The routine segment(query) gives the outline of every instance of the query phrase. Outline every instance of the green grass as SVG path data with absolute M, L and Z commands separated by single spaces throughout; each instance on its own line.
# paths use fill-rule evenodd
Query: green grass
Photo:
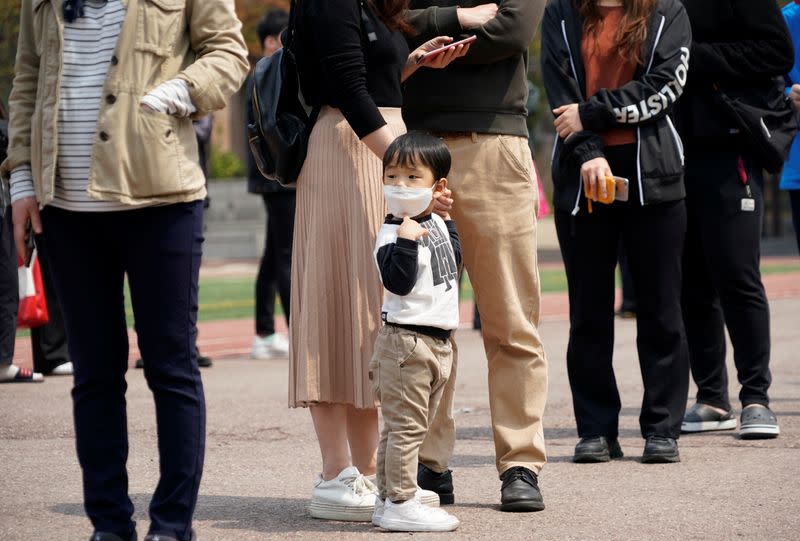
M 761 272 L 765 275 L 778 274 L 796 272 L 800 272 L 800 264 L 773 264 L 769 265 L 762 265 Z
M 210 277 L 201 279 L 199 305 L 199 321 L 207 321 L 253 318 L 255 306 L 254 295 L 254 277 Z M 541 289 L 543 293 L 555 293 L 566 292 L 567 287 L 566 277 L 562 268 L 548 268 L 540 270 Z M 782 263 L 762 265 L 762 273 L 766 275 L 795 272 L 800 272 L 800 263 Z M 469 279 L 465 276 L 461 291 L 461 301 L 470 301 L 473 297 L 473 291 Z M 126 312 L 129 324 L 133 324 L 133 316 L 129 294 L 126 286 Z M 21 338 L 29 335 L 28 330 L 22 330 L 16 335 Z M 276 315 L 282 315 L 280 303 L 276 304 Z

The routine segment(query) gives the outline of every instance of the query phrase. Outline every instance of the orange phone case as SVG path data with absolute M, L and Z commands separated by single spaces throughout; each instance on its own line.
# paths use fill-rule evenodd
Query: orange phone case
M 616 182 L 614 178 L 610 176 L 605 177 L 606 189 L 607 194 L 605 198 L 598 194 L 598 198 L 593 200 L 589 195 L 585 188 L 585 196 L 588 201 L 588 209 L 591 214 L 592 210 L 592 202 L 594 201 L 605 204 L 610 204 L 614 202 L 616 193 Z

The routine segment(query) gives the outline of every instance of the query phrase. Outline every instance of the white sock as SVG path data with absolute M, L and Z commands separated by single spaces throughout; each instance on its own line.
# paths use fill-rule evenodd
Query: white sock
M 9 364 L 11 365 L 0 366 L 0 381 L 4 381 L 13 380 L 16 376 L 19 371 L 19 367 L 13 364 Z

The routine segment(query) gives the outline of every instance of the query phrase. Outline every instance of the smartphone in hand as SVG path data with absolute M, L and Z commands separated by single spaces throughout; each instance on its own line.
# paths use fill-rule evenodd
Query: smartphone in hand
M 615 176 L 613 177 L 615 184 L 615 194 L 614 199 L 618 201 L 629 201 L 629 179 L 622 177 Z
M 417 60 L 417 64 L 422 64 L 431 58 L 449 49 L 454 48 L 459 45 L 464 45 L 469 44 L 477 40 L 477 36 L 475 34 L 464 39 L 457 41 L 451 43 L 424 54 L 420 56 Z

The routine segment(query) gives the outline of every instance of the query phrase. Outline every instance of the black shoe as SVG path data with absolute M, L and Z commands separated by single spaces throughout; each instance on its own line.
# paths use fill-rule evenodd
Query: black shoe
M 741 415 L 741 421 L 739 435 L 740 439 L 768 439 L 775 438 L 779 435 L 780 431 L 776 415 L 767 407 L 762 405 L 754 405 L 743 408 Z
M 647 437 L 642 458 L 642 463 L 674 463 L 680 461 L 680 456 L 676 439 L 662 436 L 652 435 Z
M 538 475 L 528 469 L 523 467 L 513 467 L 502 474 L 501 503 L 500 511 L 513 512 L 525 512 L 540 511 L 545 508 L 542 496 L 538 486 Z
M 605 436 L 582 437 L 575 448 L 573 461 L 577 463 L 594 463 L 605 462 L 623 457 L 623 453 L 617 439 L 608 440 Z
M 442 473 L 438 473 L 430 469 L 423 464 L 419 462 L 417 481 L 419 487 L 423 489 L 435 492 L 439 495 L 440 505 L 450 505 L 454 504 L 454 493 L 451 469 Z
M 162 534 L 149 534 L 145 537 L 144 541 L 178 541 L 177 538 L 169 536 Z M 193 529 L 191 532 L 191 541 L 196 541 L 197 539 L 196 533 Z
M 112 533 L 108 532 L 96 532 L 91 536 L 89 541 L 137 541 L 137 536 L 135 531 L 127 540 L 124 538 Z

